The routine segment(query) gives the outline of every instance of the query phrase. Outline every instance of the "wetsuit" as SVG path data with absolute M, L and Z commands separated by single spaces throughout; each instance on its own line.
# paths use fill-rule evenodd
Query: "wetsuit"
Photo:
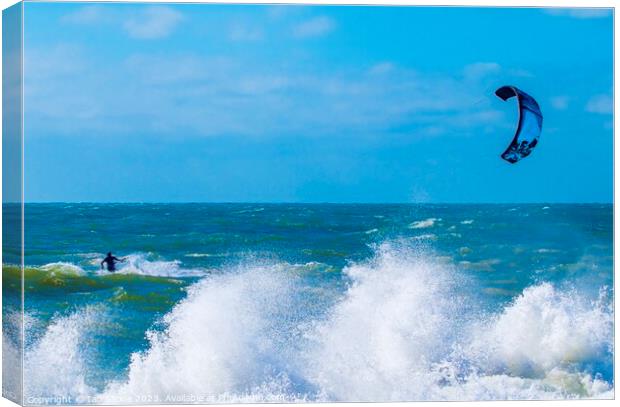
M 113 272 L 116 270 L 115 265 L 116 262 L 120 262 L 123 261 L 123 260 L 109 254 L 101 263 L 101 267 L 103 268 L 103 264 L 106 263 L 107 269 L 108 271 Z

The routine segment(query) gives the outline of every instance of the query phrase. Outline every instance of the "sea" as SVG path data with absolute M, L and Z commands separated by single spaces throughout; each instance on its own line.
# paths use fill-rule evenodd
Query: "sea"
M 20 364 L 19 331 L 24 326 L 24 401 L 29 404 L 111 404 L 467 400 L 614 398 L 613 355 L 613 206 L 609 204 L 290 204 L 237 203 L 137 204 L 56 203 L 25 205 L 24 314 L 20 315 L 21 281 L 19 250 L 3 250 L 3 309 L 4 393 L 20 393 L 21 382 L 11 369 Z M 124 260 L 113 274 L 100 268 L 107 251 Z M 5 221 L 10 223 L 11 210 L 5 210 Z

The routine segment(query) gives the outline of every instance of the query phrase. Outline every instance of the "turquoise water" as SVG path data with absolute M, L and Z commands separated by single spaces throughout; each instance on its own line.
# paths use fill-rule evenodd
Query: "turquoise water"
M 613 398 L 613 205 L 402 205 L 260 204 L 69 204 L 27 204 L 25 210 L 25 333 L 26 403 L 55 403 L 62 396 L 75 403 L 224 402 L 255 401 L 349 401 L 598 398 Z M 11 324 L 17 310 L 20 281 L 16 253 L 5 250 L 3 272 L 5 303 L 4 354 L 12 354 Z M 127 259 L 114 274 L 99 270 L 99 263 L 108 251 Z

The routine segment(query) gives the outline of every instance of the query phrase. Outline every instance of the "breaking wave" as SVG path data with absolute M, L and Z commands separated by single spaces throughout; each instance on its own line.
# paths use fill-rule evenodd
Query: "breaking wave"
M 429 228 L 434 226 L 436 222 L 441 221 L 441 219 L 435 218 L 428 218 L 428 219 L 412 222 L 409 226 L 410 229 L 422 229 Z
M 37 267 L 27 266 L 25 270 L 28 281 L 32 284 L 43 278 L 49 279 L 54 278 L 61 279 L 66 278 L 70 278 L 121 275 L 132 275 L 150 277 L 200 277 L 207 274 L 209 270 L 202 268 L 187 268 L 183 267 L 181 262 L 176 260 L 170 261 L 151 259 L 149 255 L 137 253 L 139 254 L 131 254 L 125 257 L 125 261 L 117 264 L 117 270 L 113 273 L 108 272 L 100 269 L 99 263 L 103 256 L 92 256 L 92 260 L 88 262 L 90 268 L 84 268 L 79 265 L 67 262 L 60 262 L 50 263 Z M 10 274 L 9 278 L 21 279 L 19 266 L 4 265 L 2 269 Z
M 183 277 L 202 276 L 206 274 L 206 270 L 198 268 L 183 268 L 180 261 L 172 261 L 148 260 L 146 255 L 141 254 L 132 254 L 126 257 L 126 262 L 119 264 L 118 273 L 165 277 Z
M 97 351 L 88 345 L 90 336 L 96 334 L 99 322 L 104 318 L 100 310 L 92 306 L 88 306 L 83 309 L 67 316 L 57 318 L 48 326 L 43 336 L 32 346 L 27 349 L 24 359 L 24 370 L 26 400 L 43 397 L 65 397 L 77 401 L 87 397 L 93 393 L 94 389 L 88 384 L 86 379 L 90 363 L 90 357 L 89 352 Z
M 96 391 L 88 384 L 89 354 L 84 350 L 94 322 L 106 314 L 88 307 L 52 321 L 42 337 L 26 351 L 26 370 L 34 375 L 26 395 L 52 395 L 72 394 L 102 403 L 193 402 L 372 401 L 613 398 L 613 311 L 608 293 L 604 290 L 593 300 L 574 290 L 543 283 L 529 287 L 501 309 L 489 314 L 477 304 L 474 285 L 452 266 L 414 247 L 393 243 L 378 245 L 374 259 L 346 266 L 344 272 L 347 283 L 344 289 L 313 287 L 288 263 L 262 264 L 250 263 L 206 276 L 189 288 L 188 295 L 163 317 L 163 328 L 147 331 L 148 349 L 132 354 L 126 375 L 108 382 L 103 391 Z M 72 362 L 61 367 L 60 360 Z

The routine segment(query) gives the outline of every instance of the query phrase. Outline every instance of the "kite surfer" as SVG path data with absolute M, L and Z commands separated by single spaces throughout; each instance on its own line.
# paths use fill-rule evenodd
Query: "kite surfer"
M 105 258 L 101 263 L 101 269 L 103 269 L 105 262 L 108 271 L 112 272 L 116 271 L 115 264 L 118 262 L 123 262 L 127 260 L 124 258 L 120 259 L 114 256 L 113 256 L 111 252 L 108 252 L 106 257 Z

